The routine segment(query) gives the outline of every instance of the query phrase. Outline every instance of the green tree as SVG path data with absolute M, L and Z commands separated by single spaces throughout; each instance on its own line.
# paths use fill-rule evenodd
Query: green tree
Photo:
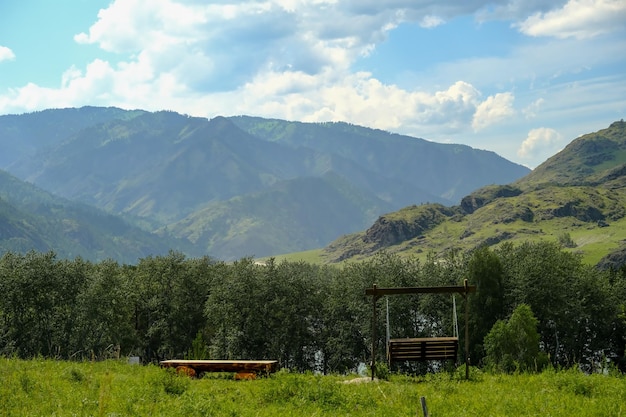
M 76 305 L 77 324 L 72 343 L 75 349 L 74 357 L 103 358 L 113 353 L 132 354 L 131 350 L 137 343 L 133 326 L 133 292 L 130 278 L 122 267 L 113 260 L 105 260 L 94 266 L 88 275 L 87 283 L 83 291 L 77 296 Z
M 498 320 L 484 339 L 484 345 L 486 353 L 485 362 L 490 367 L 505 372 L 537 370 L 547 362 L 547 357 L 540 354 L 539 341 L 539 335 L 537 331 L 537 320 L 533 314 L 530 306 L 521 303 L 513 312 L 508 321 Z
M 66 358 L 72 354 L 70 341 L 75 328 L 76 315 L 75 310 L 76 299 L 84 285 L 89 264 L 78 258 L 74 261 L 58 261 L 54 252 L 41 253 L 30 252 L 24 255 L 9 253 L 5 254 L 0 261 L 0 291 L 3 295 L 0 299 L 4 345 L 0 350 L 11 351 L 21 357 L 40 356 Z
M 265 359 L 263 352 L 267 351 L 266 341 L 268 336 L 264 327 L 264 321 L 262 305 L 267 301 L 263 297 L 264 291 L 259 278 L 261 266 L 255 264 L 253 258 L 242 258 L 223 269 L 223 274 L 215 284 L 207 299 L 204 308 L 212 357 L 222 359 Z
M 166 256 L 149 257 L 140 260 L 133 273 L 133 290 L 135 330 L 146 360 L 159 360 L 164 358 L 183 357 L 191 347 L 199 331 L 203 331 L 206 326 L 204 311 L 206 301 L 211 290 L 212 270 L 213 266 L 210 259 L 188 260 L 179 252 L 172 251 Z
M 478 287 L 476 293 L 468 296 L 469 307 L 470 349 L 470 357 L 473 364 L 480 363 L 485 354 L 482 342 L 497 320 L 505 318 L 505 296 L 504 269 L 498 256 L 487 247 L 481 247 L 471 254 L 467 267 L 467 278 L 470 284 L 474 284 Z
M 508 286 L 507 295 L 511 306 L 522 303 L 530 305 L 539 322 L 538 329 L 543 347 L 554 363 L 563 366 L 571 366 L 592 361 L 592 352 L 584 345 L 591 342 L 594 347 L 598 343 L 592 339 L 602 336 L 604 326 L 611 321 L 611 313 L 605 308 L 611 304 L 611 297 L 607 297 L 605 280 L 582 263 L 579 255 L 564 251 L 556 242 L 524 243 L 516 247 L 506 246 L 499 252 L 506 272 Z
M 366 355 L 371 345 L 367 346 L 366 341 L 371 332 L 371 300 L 366 299 L 359 275 L 353 275 L 354 270 L 349 265 L 345 268 L 339 269 L 331 267 L 320 268 L 318 281 L 320 286 L 320 309 L 318 319 L 315 323 L 316 339 L 321 356 L 320 370 L 324 373 L 335 372 L 344 373 L 357 370 L 358 365 L 362 362 L 368 362 Z

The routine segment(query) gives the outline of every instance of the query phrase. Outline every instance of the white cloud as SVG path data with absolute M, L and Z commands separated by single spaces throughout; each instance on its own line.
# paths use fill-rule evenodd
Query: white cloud
M 429 15 L 427 15 L 423 17 L 419 23 L 420 26 L 424 28 L 433 28 L 441 25 L 445 23 L 445 21 L 441 18 L 437 16 Z
M 15 55 L 13 51 L 9 48 L 5 46 L 0 45 L 0 62 L 13 60 L 15 59 Z
M 123 62 L 115 66 L 105 61 L 96 60 L 87 66 L 85 72 L 73 66 L 63 74 L 60 88 L 45 88 L 32 84 L 11 91 L 0 104 L 0 113 L 4 113 L 53 107 L 68 107 L 85 105 L 114 105 L 126 108 L 140 108 L 148 110 L 174 109 L 180 112 L 201 116 L 248 114 L 306 121 L 347 121 L 366 126 L 410 134 L 424 134 L 429 131 L 454 133 L 470 129 L 477 109 L 491 109 L 486 117 L 496 120 L 499 113 L 493 109 L 506 102 L 499 97 L 488 97 L 486 104 L 480 101 L 481 92 L 470 84 L 460 81 L 436 92 L 411 91 L 383 83 L 368 73 L 362 72 L 354 74 L 328 67 L 316 74 L 309 74 L 303 71 L 281 71 L 271 70 L 261 71 L 251 80 L 234 90 L 206 93 L 189 88 L 174 72 L 156 72 L 148 54 L 140 54 L 135 61 Z M 84 97 L 89 97 L 89 103 L 84 102 Z
M 414 22 L 426 29 L 438 26 L 455 17 L 479 12 L 494 3 L 483 0 L 421 0 L 390 0 L 382 2 L 375 0 L 346 1 L 334 0 L 250 0 L 237 3 L 213 2 L 209 4 L 195 0 L 115 0 L 109 7 L 100 11 L 96 22 L 86 32 L 75 35 L 75 40 L 80 43 L 96 44 L 106 51 L 136 55 L 143 53 L 160 66 L 154 69 L 179 72 L 178 76 L 189 73 L 190 66 L 205 75 L 195 82 L 207 91 L 234 88 L 251 79 L 263 69 L 304 71 L 309 74 L 322 73 L 327 66 L 342 69 L 348 68 L 358 58 L 369 55 L 377 44 L 385 40 L 390 30 L 405 22 Z M 544 10 L 545 2 L 510 0 L 495 1 L 497 7 L 529 11 Z M 177 65 L 179 55 L 194 56 L 191 63 Z M 220 85 L 226 74 L 230 80 L 226 86 Z M 522 8 L 519 4 L 531 4 Z
M 313 122 L 332 121 L 348 121 L 365 126 L 420 136 L 430 134 L 449 135 L 474 129 L 483 129 L 515 114 L 512 105 L 514 98 L 511 93 L 500 93 L 481 101 L 481 92 L 469 83 L 458 81 L 446 88 L 431 92 L 406 90 L 394 85 L 386 85 L 365 72 L 344 76 L 337 80 L 334 73 L 330 70 L 318 76 L 291 72 L 277 73 L 264 73 L 239 91 L 235 100 L 236 114 L 252 114 L 268 117 L 276 117 Z
M 622 29 L 626 26 L 626 2 L 622 0 L 569 0 L 564 6 L 544 13 L 536 13 L 516 25 L 522 33 L 532 36 L 550 36 L 560 38 L 571 38 L 582 39 L 594 37 L 604 33 Z
M 478 105 L 474 114 L 472 122 L 472 126 L 475 131 L 479 131 L 489 126 L 499 122 L 515 114 L 513 107 L 514 95 L 507 91 L 506 93 L 498 93 L 493 96 L 488 97 L 487 99 Z
M 522 111 L 526 119 L 532 119 L 536 117 L 538 112 L 541 108 L 545 101 L 543 98 L 539 98 L 533 102 L 525 108 Z
M 526 18 L 532 14 L 546 12 L 556 7 L 560 7 L 568 1 L 566 0 L 500 0 L 502 1 L 484 2 L 476 14 L 477 21 L 482 22 L 492 20 L 509 20 L 518 21 Z
M 77 34 L 74 38 L 78 43 L 97 43 L 103 50 L 120 53 L 132 53 L 147 49 L 160 49 L 167 45 L 180 44 L 199 34 L 196 27 L 200 24 L 205 23 L 208 7 L 195 5 L 186 5 L 168 0 L 115 0 L 108 8 L 99 10 L 98 19 L 90 28 L 88 33 Z
M 527 138 L 522 143 L 517 152 L 518 156 L 524 159 L 536 159 L 539 157 L 546 157 L 553 154 L 560 149 L 563 136 L 554 129 L 542 127 L 542 128 L 533 129 L 529 132 Z

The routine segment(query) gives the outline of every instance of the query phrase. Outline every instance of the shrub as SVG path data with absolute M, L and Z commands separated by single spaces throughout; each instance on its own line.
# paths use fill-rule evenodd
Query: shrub
M 485 362 L 487 366 L 499 371 L 509 372 L 520 371 L 536 371 L 542 369 L 548 363 L 547 356 L 539 348 L 539 335 L 537 331 L 538 321 L 533 314 L 529 305 L 521 304 L 514 311 L 507 321 L 498 320 L 484 339 L 484 345 L 486 353 Z

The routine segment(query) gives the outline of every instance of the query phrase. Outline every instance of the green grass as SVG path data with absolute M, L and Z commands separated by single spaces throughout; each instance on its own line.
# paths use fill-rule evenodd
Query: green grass
M 343 384 L 355 376 L 322 376 L 281 372 L 270 377 L 249 381 L 236 381 L 219 376 L 196 379 L 180 376 L 156 366 L 137 366 L 115 361 L 78 363 L 41 360 L 0 359 L 0 410 L 4 416 L 195 416 L 418 416 L 419 397 L 426 397 L 430 414 L 437 417 L 454 416 L 626 416 L 626 378 L 622 376 L 586 375 L 576 371 L 548 371 L 541 374 L 499 375 L 483 374 L 473 369 L 471 382 L 447 373 L 414 378 L 392 374 L 390 381 L 356 384 Z
M 323 248 L 311 250 L 280 255 L 276 255 L 272 257 L 275 261 L 279 263 L 283 261 L 293 262 L 297 262 L 302 261 L 313 264 L 320 264 L 324 262 L 322 258 L 323 254 Z M 263 262 L 267 261 L 271 257 L 267 257 L 263 258 L 259 258 L 258 261 Z

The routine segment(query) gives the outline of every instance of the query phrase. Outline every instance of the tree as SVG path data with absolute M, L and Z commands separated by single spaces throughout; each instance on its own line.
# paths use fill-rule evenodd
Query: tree
M 212 270 L 213 266 L 207 257 L 195 261 L 187 260 L 182 253 L 172 251 L 166 256 L 150 257 L 142 259 L 133 271 L 134 305 L 135 328 L 146 360 L 160 360 L 166 357 L 182 357 L 187 353 L 198 333 L 206 327 L 204 311 L 206 301 L 211 290 Z
M 489 366 L 505 372 L 538 370 L 547 363 L 547 356 L 540 354 L 539 343 L 540 338 L 537 329 L 538 321 L 533 314 L 530 306 L 521 303 L 513 312 L 508 321 L 498 320 L 484 339 L 484 345 L 486 354 L 485 363 Z
M 132 324 L 133 306 L 133 294 L 129 277 L 124 273 L 124 269 L 112 260 L 105 260 L 96 265 L 88 274 L 87 283 L 84 289 L 77 298 L 76 305 L 77 324 L 72 343 L 75 350 L 75 357 L 104 358 L 113 351 L 131 354 L 129 350 L 136 346 L 137 342 Z
M 613 315 L 612 299 L 609 295 L 610 290 L 606 278 L 581 262 L 579 255 L 565 251 L 555 242 L 524 243 L 518 247 L 506 246 L 499 252 L 506 272 L 507 282 L 507 296 L 511 305 L 528 304 L 532 309 L 539 322 L 538 328 L 543 348 L 549 355 L 555 365 L 566 366 L 592 363 L 597 351 L 607 344 L 604 335 L 610 325 Z
M 467 276 L 469 283 L 477 285 L 477 293 L 469 295 L 469 309 L 470 313 L 469 320 L 470 335 L 469 339 L 470 351 L 470 358 L 474 364 L 480 363 L 485 353 L 482 343 L 484 338 L 497 321 L 505 317 L 505 300 L 504 269 L 498 256 L 487 247 L 481 247 L 472 254 L 467 266 Z
M 40 253 L 30 252 L 24 255 L 8 253 L 3 256 L 0 262 L 0 311 L 2 315 L 0 327 L 4 346 L 0 350 L 17 354 L 22 357 L 44 356 L 66 358 L 72 353 L 70 342 L 75 326 L 75 299 L 82 289 L 85 281 L 85 272 L 90 265 L 78 258 L 74 261 L 58 261 L 54 252 Z
M 320 316 L 315 324 L 316 338 L 321 354 L 321 371 L 325 373 L 332 372 L 344 373 L 357 370 L 358 365 L 362 362 L 369 362 L 365 356 L 368 349 L 366 338 L 371 332 L 371 300 L 366 300 L 360 281 L 361 276 L 354 273 L 353 265 L 340 269 L 329 267 L 322 267 L 319 272 L 319 283 L 323 296 L 320 301 Z

